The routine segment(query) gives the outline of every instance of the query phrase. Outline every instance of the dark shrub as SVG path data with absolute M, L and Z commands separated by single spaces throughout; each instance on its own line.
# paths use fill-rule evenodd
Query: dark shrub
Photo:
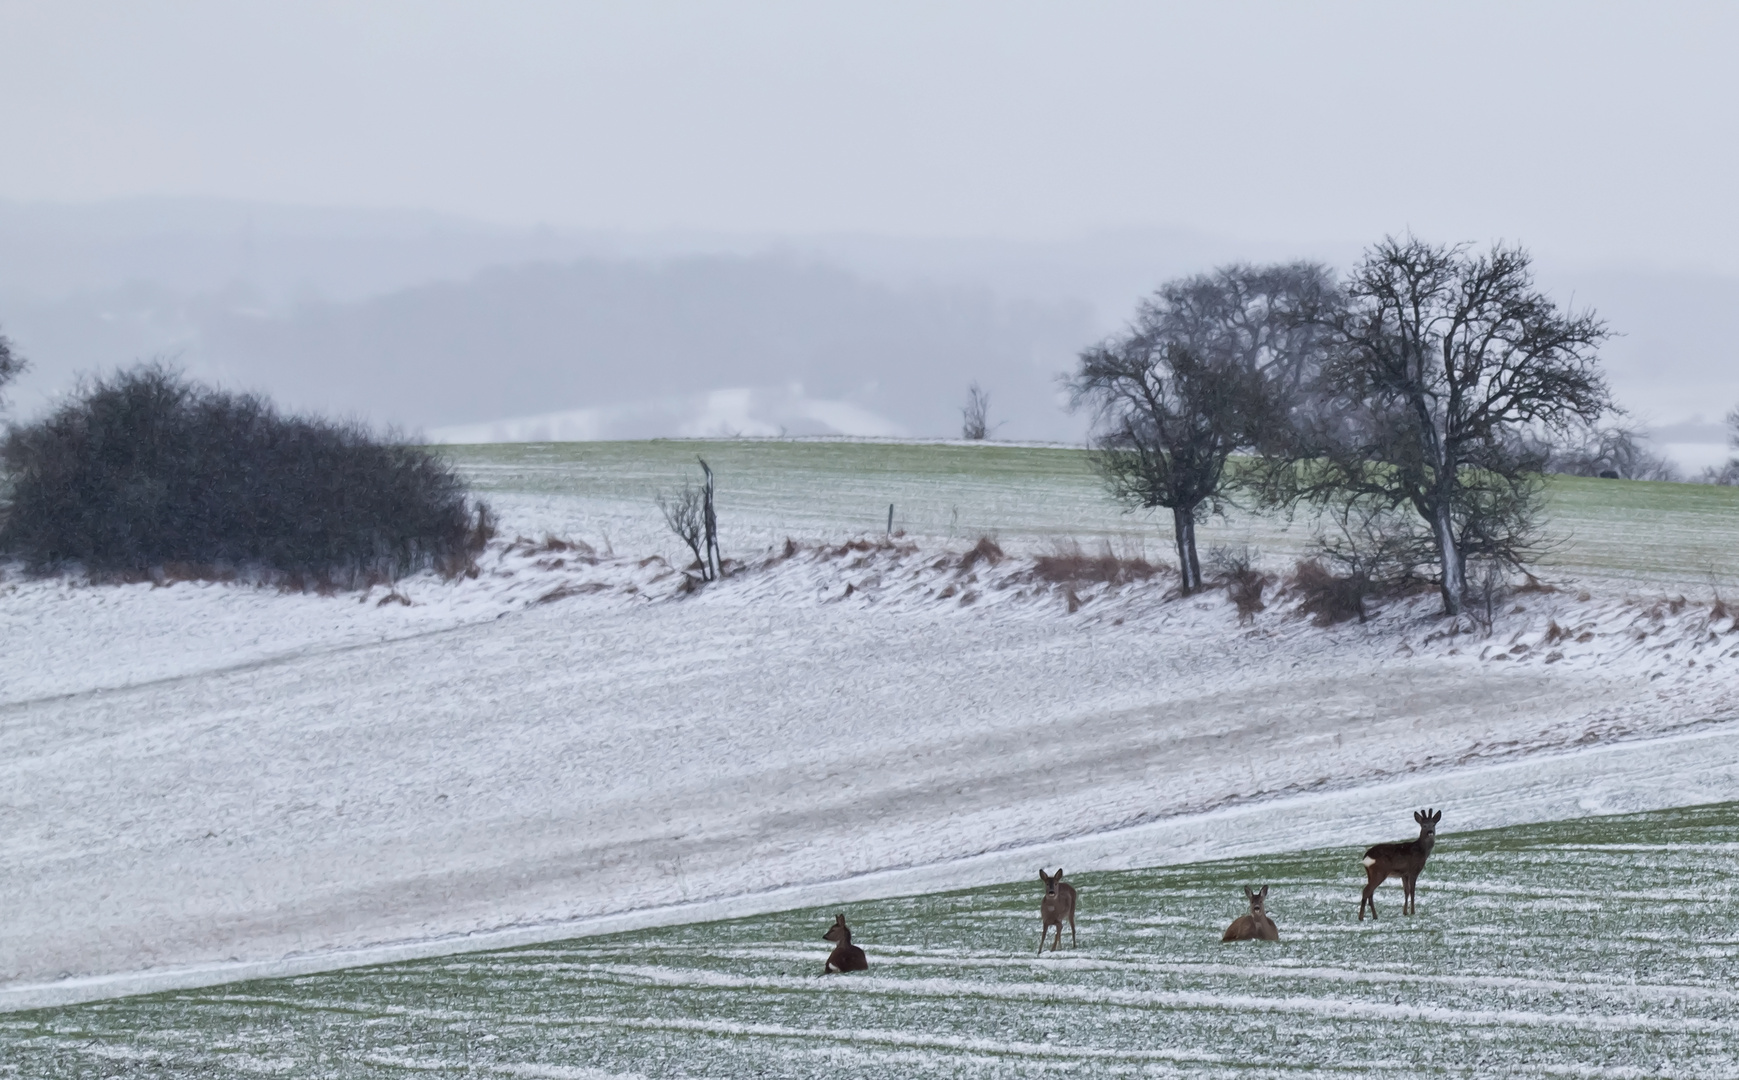
M 43 421 L 11 429 L 0 449 L 0 460 L 12 480 L 12 503 L 0 526 L 0 549 L 42 570 L 77 562 L 96 574 L 143 575 L 170 563 L 218 570 L 239 567 L 330 582 L 390 577 L 432 565 L 449 574 L 464 570 L 489 533 L 486 509 L 479 507 L 473 520 L 463 484 L 447 465 L 424 448 L 376 439 L 358 424 L 282 415 L 260 396 L 222 392 L 191 383 L 162 365 L 145 365 L 90 384 Z

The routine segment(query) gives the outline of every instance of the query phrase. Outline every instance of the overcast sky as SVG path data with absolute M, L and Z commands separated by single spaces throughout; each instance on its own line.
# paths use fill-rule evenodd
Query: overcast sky
M 1434 239 L 1520 239 L 1551 261 L 1739 272 L 1739 213 L 1732 198 L 1739 155 L 1739 4 L 1384 4 L 658 3 L 100 3 L 0 1 L 0 199 L 81 201 L 140 195 L 195 195 L 310 204 L 433 209 L 505 223 L 619 230 L 687 229 L 1033 238 L 1128 226 L 1175 226 L 1268 242 L 1346 244 L 1408 227 Z

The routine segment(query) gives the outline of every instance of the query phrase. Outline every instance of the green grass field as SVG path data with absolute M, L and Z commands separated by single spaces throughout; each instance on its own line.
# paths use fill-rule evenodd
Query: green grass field
M 552 506 L 549 525 L 595 536 L 606 532 L 623 551 L 666 541 L 653 498 L 700 474 L 694 458 L 703 454 L 717 472 L 723 540 L 740 552 L 770 547 L 786 535 L 822 539 L 884 530 L 892 503 L 895 528 L 929 539 L 969 539 L 988 533 L 1008 543 L 1040 547 L 1068 540 L 1141 548 L 1164 559 L 1171 552 L 1170 521 L 1124 512 L 1107 498 L 1081 450 L 1067 448 L 824 441 L 659 441 L 648 442 L 513 444 L 443 448 L 482 493 Z M 1739 488 L 1555 477 L 1548 484 L 1548 526 L 1562 546 L 1540 564 L 1549 573 L 1597 577 L 1692 591 L 1726 585 L 1739 592 Z M 1308 546 L 1311 524 L 1235 511 L 1200 530 L 1202 544 L 1250 544 L 1278 562 L 1294 558 Z
M 852 906 L 847 915 L 872 962 L 867 974 L 819 977 L 832 910 L 810 910 L 0 1017 L 0 1077 L 201 1076 L 379 1077 L 396 1075 L 734 1077 L 981 1075 L 1365 1076 L 1382 1074 L 1739 1077 L 1739 920 L 1731 887 L 1739 867 L 1739 802 L 1678 810 L 1442 836 L 1420 885 L 1419 914 L 1402 918 L 1398 882 L 1381 890 L 1382 920 L 1355 922 L 1362 846 L 1408 835 L 1406 813 L 1397 812 L 1395 836 L 1351 836 L 1345 848 L 1142 871 L 1081 875 L 1080 945 L 1036 957 L 1038 881 Z M 1219 932 L 1243 907 L 1241 883 L 1267 883 L 1282 942 L 1221 944 Z

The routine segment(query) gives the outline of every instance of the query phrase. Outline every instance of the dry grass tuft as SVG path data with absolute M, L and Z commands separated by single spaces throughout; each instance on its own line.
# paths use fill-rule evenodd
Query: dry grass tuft
M 592 594 L 607 590 L 610 586 L 599 582 L 587 582 L 560 586 L 538 597 L 533 603 L 540 605 L 555 602 L 569 597 Z
M 1271 579 L 1255 567 L 1256 555 L 1247 546 L 1236 550 L 1217 546 L 1209 552 L 1210 572 L 1225 585 L 1229 597 L 1238 611 L 1240 624 L 1252 622 L 1254 615 L 1266 609 L 1262 594 Z
M 1290 583 L 1300 598 L 1298 609 L 1301 613 L 1312 616 L 1318 626 L 1327 626 L 1357 618 L 1362 624 L 1368 617 L 1364 602 L 1370 591 L 1370 582 L 1354 576 L 1341 577 L 1334 574 L 1318 559 L 1298 561 Z
M 1515 587 L 1512 591 L 1517 594 L 1539 593 L 1543 594 L 1554 593 L 1559 591 L 1555 586 L 1542 581 L 1533 574 L 1524 572 L 1525 582 L 1521 586 Z
M 596 549 L 583 541 L 561 538 L 547 533 L 541 541 L 518 535 L 504 550 L 504 554 L 522 554 L 530 556 L 563 554 L 572 558 L 594 564 L 597 560 Z
M 1077 542 L 1049 554 L 1040 556 L 1034 562 L 1034 577 L 1053 583 L 1070 585 L 1098 583 L 1119 584 L 1148 579 L 1160 572 L 1160 568 L 1140 557 L 1120 558 L 1111 549 L 1109 543 L 1103 544 L 1098 554 L 1086 554 Z
M 981 536 L 975 545 L 962 556 L 959 569 L 963 573 L 969 571 L 980 562 L 994 566 L 1004 558 L 1004 553 L 998 544 L 988 536 Z
M 879 536 L 872 538 L 860 538 L 846 541 L 832 547 L 823 546 L 818 549 L 823 557 L 837 559 L 856 553 L 861 555 L 882 552 L 895 552 L 903 555 L 914 553 L 917 549 L 916 544 L 908 541 L 900 541 L 889 537 Z M 794 555 L 799 548 L 793 541 L 787 539 L 786 550 Z M 864 565 L 867 560 L 859 560 L 858 565 Z

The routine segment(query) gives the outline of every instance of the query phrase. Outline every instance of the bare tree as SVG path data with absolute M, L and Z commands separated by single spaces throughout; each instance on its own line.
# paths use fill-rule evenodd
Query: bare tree
M 720 576 L 722 565 L 717 536 L 717 523 L 714 502 L 714 475 L 709 465 L 697 455 L 697 460 L 703 472 L 703 483 L 698 486 L 688 483 L 673 494 L 660 493 L 656 500 L 667 526 L 693 553 L 696 565 L 701 571 L 703 581 L 714 581 Z
M 11 341 L 0 334 L 0 390 L 3 390 L 6 385 L 28 368 L 27 361 L 13 351 Z M 0 404 L 4 404 L 4 398 L 0 396 Z
M 974 381 L 970 386 L 967 404 L 961 410 L 963 418 L 962 435 L 964 439 L 976 441 L 987 439 L 990 430 L 987 421 L 990 396 Z
M 1194 528 L 1204 513 L 1221 512 L 1236 479 L 1227 470 L 1232 454 L 1289 427 L 1291 414 L 1305 408 L 1303 392 L 1325 355 L 1322 347 L 1341 301 L 1325 270 L 1313 263 L 1268 267 L 1234 266 L 1168 283 L 1141 304 L 1129 330 L 1083 352 L 1069 385 L 1073 407 L 1090 406 L 1095 413 L 1095 464 L 1114 497 L 1133 509 L 1171 509 L 1184 595 L 1203 588 Z
M 719 549 L 717 533 L 717 521 L 714 502 L 715 490 L 714 474 L 709 465 L 696 455 L 704 476 L 704 484 L 702 488 L 702 521 L 704 530 L 705 552 L 704 561 L 707 567 L 707 580 L 713 580 L 719 577 L 722 570 L 722 560 Z
M 712 581 L 710 561 L 703 553 L 703 546 L 706 542 L 704 490 L 691 484 L 685 485 L 673 494 L 660 493 L 657 500 L 668 528 L 689 547 L 694 556 L 696 565 L 701 569 L 703 580 Z
M 1241 366 L 1223 361 L 1216 363 L 1179 344 L 1155 340 L 1152 335 L 1138 331 L 1085 351 L 1071 385 L 1074 403 L 1094 406 L 1099 431 L 1092 460 L 1114 498 L 1133 509 L 1171 509 L 1184 596 L 1202 589 L 1203 579 L 1194 528 L 1203 512 L 1220 510 L 1226 496 L 1226 465 L 1232 453 L 1242 445 L 1251 381 Z
M 1739 486 L 1739 456 L 1730 456 L 1728 460 L 1720 466 L 1707 468 L 1699 478 L 1701 482 L 1725 486 Z M 1739 451 L 1739 406 L 1735 406 L 1724 416 L 1728 431 L 1728 445 L 1731 450 Z
M 1518 451 L 1541 457 L 1544 472 L 1587 477 L 1606 477 L 1636 480 L 1676 481 L 1681 479 L 1678 469 L 1670 460 L 1650 449 L 1645 435 L 1636 428 L 1622 424 L 1593 425 L 1578 422 L 1566 426 L 1562 431 L 1534 430 L 1519 435 Z
M 1175 280 L 1159 288 L 1149 311 L 1164 336 L 1204 355 L 1235 364 L 1262 378 L 1267 392 L 1287 410 L 1308 409 L 1312 404 L 1308 392 L 1326 356 L 1335 318 L 1344 306 L 1344 299 L 1328 268 L 1310 261 L 1268 265 L 1232 264 L 1208 273 Z
M 1537 552 L 1541 460 L 1516 437 L 1531 426 L 1559 432 L 1578 422 L 1591 424 L 1613 406 L 1596 357 L 1609 331 L 1592 312 L 1563 312 L 1534 285 L 1529 256 L 1520 248 L 1497 245 L 1485 254 L 1471 255 L 1465 245 L 1437 246 L 1411 238 L 1385 240 L 1368 251 L 1346 286 L 1350 306 L 1335 319 L 1332 347 L 1317 384 L 1325 407 L 1304 439 L 1290 448 L 1288 468 L 1266 474 L 1283 480 L 1268 496 L 1360 507 L 1365 515 L 1409 515 L 1429 536 L 1446 615 L 1463 611 L 1466 561 L 1471 555 L 1517 566 Z

